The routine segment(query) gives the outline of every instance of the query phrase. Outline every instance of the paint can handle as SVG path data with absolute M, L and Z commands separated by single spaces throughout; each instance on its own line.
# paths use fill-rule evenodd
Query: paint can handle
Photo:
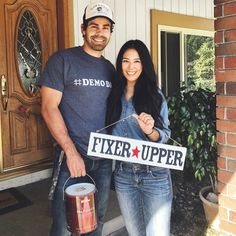
M 65 195 L 64 191 L 65 193 L 65 187 L 67 183 L 71 178 L 72 177 L 68 177 L 63 186 L 63 202 L 65 198 L 64 194 Z M 92 181 L 96 189 L 96 185 L 94 179 L 88 174 L 85 175 L 88 176 Z M 75 178 L 79 178 L 81 177 L 77 177 Z

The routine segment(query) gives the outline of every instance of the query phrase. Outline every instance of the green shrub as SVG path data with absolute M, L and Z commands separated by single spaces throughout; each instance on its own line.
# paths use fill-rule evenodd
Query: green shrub
M 200 88 L 196 90 L 187 91 L 184 86 L 178 93 L 168 98 L 169 113 L 170 127 L 172 132 L 171 137 L 183 146 L 187 148 L 187 152 L 185 164 L 186 168 L 190 167 L 193 171 L 196 179 L 201 180 L 206 176 L 210 177 L 213 189 L 215 191 L 216 181 L 217 152 L 216 147 L 216 94 L 212 91 Z M 174 145 L 174 141 L 170 140 L 170 143 Z

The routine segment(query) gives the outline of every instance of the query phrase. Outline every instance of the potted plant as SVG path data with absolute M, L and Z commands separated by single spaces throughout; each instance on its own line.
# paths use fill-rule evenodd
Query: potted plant
M 218 228 L 218 221 L 209 219 L 212 215 L 214 219 L 217 214 L 218 210 L 217 185 L 216 180 L 217 161 L 216 138 L 216 94 L 210 90 L 199 88 L 195 90 L 187 90 L 186 87 L 182 87 L 178 93 L 168 98 L 169 113 L 170 127 L 172 132 L 171 136 L 173 140 L 170 140 L 171 144 L 176 145 L 175 140 L 183 146 L 187 148 L 187 152 L 185 164 L 185 169 L 192 170 L 194 175 L 197 180 L 201 181 L 208 177 L 210 180 L 211 185 L 203 188 L 200 192 L 200 197 L 203 202 L 204 210 L 208 210 L 205 204 L 210 201 L 210 206 L 214 208 L 215 213 L 209 213 L 205 212 L 206 218 L 209 224 L 216 229 Z

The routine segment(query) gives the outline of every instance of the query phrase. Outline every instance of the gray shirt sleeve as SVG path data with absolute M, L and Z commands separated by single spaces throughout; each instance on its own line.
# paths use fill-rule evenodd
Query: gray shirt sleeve
M 38 85 L 41 86 L 39 87 L 44 86 L 61 91 L 61 93 L 64 89 L 64 77 L 63 73 L 64 61 L 63 57 L 58 53 L 56 53 L 52 56 L 51 56 L 47 62 L 43 72 L 41 76 Z

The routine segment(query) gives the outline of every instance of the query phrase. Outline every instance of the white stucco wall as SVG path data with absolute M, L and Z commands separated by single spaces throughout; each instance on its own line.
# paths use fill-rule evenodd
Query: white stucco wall
M 176 13 L 213 19 L 214 15 L 214 9 L 213 0 L 101 0 L 99 1 L 105 3 L 109 5 L 113 10 L 116 22 L 115 27 L 111 40 L 104 53 L 105 57 L 114 63 L 117 54 L 119 50 L 123 43 L 130 39 L 139 39 L 145 42 L 149 49 L 150 47 L 150 9 L 156 9 Z M 84 9 L 88 3 L 93 2 L 98 2 L 99 0 L 74 0 L 74 23 L 75 41 L 75 45 L 81 45 L 83 41 L 80 30 L 80 26 L 82 22 L 83 13 Z

